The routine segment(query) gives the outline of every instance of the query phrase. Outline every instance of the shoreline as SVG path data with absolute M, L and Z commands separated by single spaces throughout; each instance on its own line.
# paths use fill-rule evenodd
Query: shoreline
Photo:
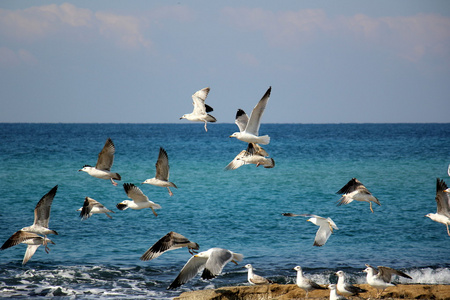
M 213 289 L 184 292 L 173 300 L 203 300 L 210 299 L 219 300 L 240 299 L 251 300 L 274 299 L 280 300 L 297 299 L 305 299 L 306 292 L 294 284 L 268 284 L 270 285 L 248 286 L 232 286 Z M 397 286 L 387 288 L 378 299 L 423 299 L 450 300 L 450 285 L 440 284 L 398 284 Z M 376 299 L 377 290 L 367 284 L 354 284 L 368 291 L 358 296 L 363 299 Z M 329 299 L 330 290 L 316 290 L 309 292 L 308 299 Z

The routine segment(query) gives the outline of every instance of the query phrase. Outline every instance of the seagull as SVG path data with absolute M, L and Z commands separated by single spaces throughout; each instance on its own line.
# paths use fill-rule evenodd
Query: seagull
M 103 205 L 97 201 L 89 197 L 85 197 L 85 200 L 83 205 L 84 206 L 77 210 L 81 211 L 80 216 L 83 220 L 87 219 L 93 215 L 91 214 L 97 214 L 104 213 L 108 218 L 112 219 L 112 217 L 107 213 L 113 213 L 115 212 L 108 209 Z
M 372 208 L 372 202 L 377 203 L 375 204 L 381 205 L 378 199 L 372 195 L 364 185 L 360 181 L 353 177 L 348 183 L 337 192 L 337 194 L 344 194 L 338 201 L 338 206 L 351 203 L 353 200 L 369 202 L 372 213 L 374 212 Z
M 248 269 L 248 282 L 252 285 L 258 285 L 274 283 L 272 281 L 256 274 L 252 271 L 254 270 L 252 265 L 250 264 L 248 264 L 244 267 Z
M 308 221 L 320 227 L 316 233 L 316 234 L 313 246 L 317 246 L 319 247 L 324 245 L 327 241 L 334 229 L 338 230 L 339 229 L 331 218 L 324 218 L 316 215 L 310 214 L 300 214 L 300 215 L 289 213 L 283 213 L 282 215 L 289 217 L 294 217 L 299 216 L 308 217 Z
M 95 167 L 88 165 L 86 165 L 81 169 L 77 171 L 83 171 L 94 177 L 102 179 L 109 179 L 114 186 L 118 186 L 114 179 L 121 180 L 121 176 L 117 173 L 114 173 L 110 171 L 113 164 L 114 159 L 115 147 L 112 140 L 108 138 L 103 148 L 99 154 L 97 162 Z
M 40 236 L 34 233 L 28 232 L 21 230 L 19 230 L 10 237 L 2 246 L 0 250 L 4 250 L 13 246 L 23 243 L 28 245 L 23 260 L 22 265 L 26 264 L 28 261 L 34 254 L 37 249 L 40 245 L 44 245 L 46 253 L 49 253 L 49 249 L 47 245 L 49 243 L 56 244 L 48 238 Z
M 199 122 L 204 122 L 204 128 L 207 133 L 207 122 L 217 122 L 216 118 L 207 113 L 213 111 L 213 108 L 206 104 L 205 105 L 205 101 L 211 88 L 207 87 L 198 91 L 192 95 L 193 103 L 194 108 L 192 113 L 188 114 L 184 114 L 180 119 L 186 119 L 190 121 Z
M 33 233 L 43 235 L 45 236 L 49 234 L 53 234 L 58 235 L 56 231 L 48 228 L 49 221 L 50 215 L 50 211 L 52 203 L 57 191 L 58 185 L 54 186 L 48 193 L 43 196 L 37 204 L 34 210 L 34 222 L 32 226 L 25 227 L 20 230 Z
M 130 208 L 136 210 L 147 208 L 150 208 L 155 216 L 157 216 L 155 209 L 161 209 L 161 206 L 149 200 L 147 196 L 143 194 L 141 190 L 133 184 L 129 183 L 124 183 L 123 186 L 126 193 L 128 197 L 132 199 L 132 201 L 128 200 L 125 200 L 117 204 L 116 207 L 120 210 L 124 210 Z
M 201 277 L 202 279 L 207 280 L 212 279 L 219 275 L 226 264 L 231 261 L 237 264 L 237 261 L 242 261 L 244 256 L 238 253 L 234 253 L 230 250 L 219 248 L 212 248 L 208 250 L 201 252 L 191 257 L 184 266 L 176 278 L 167 289 L 175 289 L 192 279 L 202 268 L 203 270 Z
M 450 224 L 450 190 L 445 182 L 441 179 L 437 178 L 436 191 L 436 195 L 435 199 L 437 204 L 437 213 L 429 213 L 425 216 L 436 222 L 446 225 L 448 235 L 450 236 L 449 226 Z
M 393 274 L 401 276 L 407 278 L 412 279 L 410 276 L 398 270 L 393 269 L 388 267 L 378 266 L 378 270 L 375 268 L 367 264 L 365 264 L 367 268 L 363 272 L 367 273 L 366 277 L 367 283 L 378 290 L 381 290 L 377 294 L 377 299 L 386 288 L 391 286 L 395 286 L 395 284 L 391 283 L 391 278 Z
M 339 271 L 335 273 L 338 277 L 337 290 L 342 294 L 346 296 L 358 296 L 359 293 L 363 293 L 368 291 L 366 290 L 345 282 L 345 274 L 343 271 Z
M 319 285 L 313 281 L 303 276 L 303 272 L 301 267 L 299 266 L 294 267 L 296 268 L 292 268 L 297 271 L 297 275 L 296 282 L 297 286 L 306 291 L 306 298 L 308 298 L 308 293 L 316 289 L 328 289 Z
M 330 288 L 330 295 L 329 299 L 332 300 L 346 300 L 348 299 L 343 296 L 337 295 L 336 284 L 330 284 L 328 287 L 329 290 Z
M 242 109 L 238 109 L 236 116 L 235 122 L 240 130 L 239 132 L 235 132 L 229 137 L 234 137 L 242 141 L 249 143 L 256 143 L 265 145 L 270 143 L 270 137 L 267 135 L 263 136 L 259 136 L 260 120 L 263 114 L 268 101 L 270 97 L 271 88 L 270 86 L 262 98 L 254 108 L 249 119 L 246 114 Z
M 169 179 L 169 164 L 167 152 L 161 146 L 160 148 L 159 155 L 156 164 L 155 163 L 156 169 L 156 173 L 154 178 L 147 179 L 142 183 L 145 184 L 149 184 L 162 187 L 166 187 L 168 190 L 170 196 L 174 195 L 173 194 L 170 189 L 170 187 L 178 188 L 177 187 L 174 183 L 168 181 Z
M 227 170 L 233 170 L 238 168 L 246 164 L 255 164 L 257 167 L 261 165 L 265 168 L 273 168 L 275 165 L 275 161 L 271 158 L 267 158 L 268 154 L 262 147 L 257 144 L 253 143 L 249 143 L 247 149 L 240 152 L 225 168 Z
M 160 239 L 153 245 L 141 256 L 140 260 L 145 261 L 151 260 L 158 257 L 167 251 L 178 249 L 183 247 L 187 247 L 190 254 L 192 255 L 195 253 L 194 250 L 198 250 L 200 248 L 198 244 L 194 242 L 189 241 L 187 238 L 182 235 L 175 232 L 171 231 L 164 236 Z

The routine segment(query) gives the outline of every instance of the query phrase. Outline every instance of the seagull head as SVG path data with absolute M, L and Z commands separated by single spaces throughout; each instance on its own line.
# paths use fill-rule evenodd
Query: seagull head
M 92 168 L 92 166 L 88 165 L 84 165 L 83 168 L 78 170 L 78 171 L 82 171 L 87 172 L 88 170 Z
M 252 269 L 253 268 L 251 264 L 247 264 L 243 267 L 247 269 Z
M 337 275 L 339 277 L 343 277 L 344 276 L 344 272 L 340 270 L 341 271 L 336 272 L 335 275 Z
M 184 115 L 180 117 L 180 121 L 182 119 L 186 119 L 186 114 L 184 114 Z
M 233 137 L 238 138 L 238 137 L 240 133 L 241 132 L 234 132 L 233 134 L 228 137 L 232 138 Z
M 301 273 L 302 269 L 300 266 L 297 266 L 293 268 L 293 270 L 300 271 Z

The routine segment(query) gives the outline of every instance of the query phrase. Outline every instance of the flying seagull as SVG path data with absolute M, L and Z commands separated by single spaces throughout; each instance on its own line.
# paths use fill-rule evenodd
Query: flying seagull
M 175 232 L 171 231 L 164 236 L 160 239 L 153 245 L 142 255 L 140 259 L 144 261 L 151 260 L 158 257 L 167 251 L 178 249 L 184 247 L 188 248 L 189 254 L 190 252 L 192 256 L 195 253 L 194 250 L 198 250 L 199 246 L 197 243 L 189 241 L 187 238 L 182 235 Z
M 199 253 L 191 257 L 183 267 L 179 274 L 167 289 L 175 289 L 192 279 L 202 268 L 203 270 L 201 277 L 202 279 L 207 280 L 212 279 L 219 275 L 226 264 L 231 261 L 237 264 L 237 261 L 243 261 L 243 254 L 234 253 L 230 250 L 219 248 L 212 248 L 210 249 Z
M 207 87 L 198 91 L 192 95 L 193 103 L 194 108 L 192 113 L 188 114 L 184 114 L 180 119 L 186 119 L 190 121 L 199 122 L 204 122 L 204 128 L 207 133 L 207 122 L 216 122 L 216 118 L 207 113 L 213 111 L 213 108 L 206 104 L 205 105 L 205 101 L 211 88 Z
M 157 216 L 155 209 L 161 209 L 161 206 L 149 200 L 147 196 L 143 194 L 141 190 L 133 184 L 129 183 L 124 183 L 123 186 L 126 193 L 128 197 L 132 199 L 132 201 L 128 200 L 125 200 L 117 204 L 116 207 L 120 210 L 124 210 L 128 208 L 135 209 L 133 210 L 138 210 L 146 208 L 150 208 L 155 216 Z
M 343 194 L 339 200 L 337 206 L 351 203 L 353 200 L 369 202 L 372 213 L 374 212 L 372 208 L 372 202 L 377 203 L 375 204 L 381 205 L 378 199 L 372 195 L 364 185 L 360 181 L 353 177 L 348 183 L 337 192 L 337 194 Z
M 272 281 L 256 274 L 253 272 L 254 270 L 253 266 L 250 264 L 248 264 L 244 267 L 248 269 L 248 282 L 252 285 L 260 285 L 273 283 Z
M 84 206 L 77 210 L 81 211 L 80 216 L 83 220 L 87 219 L 93 215 L 91 214 L 97 214 L 104 213 L 108 218 L 112 219 L 112 217 L 107 213 L 113 213 L 115 212 L 108 209 L 103 205 L 99 202 L 89 197 L 85 197 L 85 200 L 83 205 Z
M 242 109 L 238 109 L 236 116 L 235 122 L 240 130 L 239 132 L 235 132 L 229 137 L 234 137 L 240 140 L 248 143 L 252 143 L 263 144 L 265 145 L 270 143 L 270 137 L 267 135 L 263 136 L 259 136 L 259 131 L 261 118 L 263 114 L 268 101 L 270 97 L 271 88 L 270 86 L 262 98 L 254 108 L 249 119 L 246 114 Z
M 338 276 L 337 289 L 340 293 L 346 296 L 358 296 L 359 293 L 363 293 L 368 291 L 366 290 L 345 282 L 345 274 L 343 271 L 339 271 L 335 273 Z
M 378 271 L 375 267 L 365 264 L 366 268 L 363 272 L 367 273 L 366 277 L 367 283 L 378 290 L 377 299 L 386 288 L 391 286 L 395 286 L 395 284 L 391 283 L 391 279 L 392 275 L 396 275 L 411 279 L 413 279 L 410 276 L 398 270 L 388 267 L 378 266 Z
M 25 227 L 20 230 L 33 233 L 43 235 L 45 236 L 49 234 L 53 234 L 58 235 L 56 231 L 48 228 L 49 224 L 50 213 L 52 202 L 55 196 L 57 191 L 58 185 L 54 186 L 48 193 L 43 196 L 37 204 L 34 210 L 34 222 L 32 226 Z
M 34 233 L 28 232 L 21 230 L 19 230 L 10 237 L 2 246 L 0 250 L 4 250 L 10 247 L 17 245 L 21 243 L 27 244 L 27 249 L 24 256 L 22 264 L 26 264 L 31 257 L 33 256 L 37 249 L 40 245 L 44 245 L 46 253 L 50 250 L 47 245 L 49 243 L 56 244 L 48 238 L 40 236 Z
M 77 171 L 83 171 L 94 177 L 102 179 L 109 179 L 114 186 L 118 186 L 114 179 L 121 180 L 121 176 L 117 173 L 111 172 L 111 168 L 113 164 L 114 159 L 115 147 L 113 141 L 109 138 L 108 138 L 103 148 L 98 156 L 97 162 L 95 167 L 88 165 L 86 165 L 81 169 Z
M 159 155 L 156 164 L 155 163 L 156 169 L 156 173 L 154 178 L 147 179 L 142 183 L 147 184 L 149 184 L 162 187 L 166 187 L 171 197 L 173 194 L 170 189 L 170 187 L 172 187 L 177 188 L 177 187 L 174 183 L 170 182 L 169 181 L 169 164 L 167 152 L 161 146 L 160 148 Z
M 273 168 L 275 165 L 275 161 L 271 158 L 267 158 L 268 154 L 262 147 L 257 144 L 253 143 L 249 143 L 247 149 L 240 152 L 225 168 L 227 170 L 233 170 L 247 164 L 255 164 L 257 167 L 261 165 L 265 168 Z
M 306 298 L 308 297 L 308 293 L 316 289 L 328 289 L 326 288 L 321 286 L 316 283 L 310 279 L 305 277 L 304 277 L 302 269 L 300 266 L 297 266 L 293 269 L 297 271 L 296 284 L 297 286 L 306 291 Z
M 289 213 L 283 213 L 284 216 L 291 217 L 301 216 L 310 218 L 306 220 L 320 227 L 317 230 L 313 246 L 323 246 L 326 242 L 335 228 L 337 230 L 339 229 L 331 218 L 324 218 L 316 215 L 310 214 L 300 214 L 300 215 Z
M 335 284 L 330 284 L 329 286 L 328 284 L 328 289 L 330 289 L 330 295 L 329 299 L 332 300 L 348 300 L 345 297 L 337 294 L 337 285 Z
M 436 195 L 435 199 L 437 204 L 437 213 L 429 213 L 425 216 L 436 222 L 446 225 L 448 235 L 450 236 L 449 226 L 450 224 L 450 190 L 445 182 L 441 179 L 437 178 L 436 191 Z

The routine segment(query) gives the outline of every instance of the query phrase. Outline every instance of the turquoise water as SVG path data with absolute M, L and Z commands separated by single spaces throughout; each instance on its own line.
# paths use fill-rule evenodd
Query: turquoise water
M 450 124 L 263 124 L 259 132 L 271 135 L 271 143 L 264 147 L 275 160 L 276 168 L 266 169 L 252 165 L 226 172 L 224 168 L 247 144 L 227 137 L 236 130 L 235 124 L 210 124 L 206 133 L 202 124 L 0 124 L 0 202 L 0 239 L 3 243 L 18 229 L 32 224 L 34 207 L 42 196 L 57 184 L 58 191 L 52 205 L 50 227 L 60 233 L 50 237 L 55 243 L 48 255 L 41 246 L 25 267 L 21 264 L 26 245 L 18 245 L 0 252 L 0 295 L 26 298 L 32 296 L 52 296 L 87 298 L 171 298 L 187 290 L 246 284 L 246 263 L 252 263 L 258 273 L 281 283 L 293 283 L 295 276 L 294 266 L 301 265 L 308 275 L 321 283 L 337 282 L 333 273 L 340 269 L 346 271 L 354 282 L 364 282 L 364 264 L 381 265 L 402 269 L 414 278 L 407 283 L 450 283 L 450 239 L 444 226 L 424 217 L 427 213 L 436 211 L 435 194 L 436 177 L 442 178 L 450 185 L 447 169 L 450 159 Z M 169 231 L 175 231 L 198 243 L 201 251 L 220 246 L 245 255 L 245 260 L 238 266 L 231 264 L 226 266 L 222 275 L 209 283 L 196 278 L 174 292 L 165 290 L 191 255 L 184 249 L 169 252 L 150 262 L 143 262 L 138 259 L 150 246 Z M 78 170 L 85 164 L 95 165 L 98 154 L 109 136 L 117 146 L 113 170 L 121 174 L 122 180 L 116 188 L 109 181 L 94 178 Z M 371 214 L 368 203 L 354 202 L 348 205 L 336 207 L 337 191 L 353 177 L 358 178 L 381 202 Z M 122 186 L 124 182 L 137 184 L 149 198 L 162 206 L 156 219 L 150 210 L 117 210 L 115 205 L 127 198 Z M 310 213 L 332 218 L 339 228 L 322 248 L 312 246 L 317 227 L 301 217 L 289 218 L 282 216 L 283 212 Z M 171 198 L 166 189 L 139 183 L 154 176 L 155 164 L 160 146 L 167 150 L 171 168 L 170 178 L 178 187 Z M 81 222 L 78 210 L 87 195 L 115 211 L 111 219 L 99 214 Z

